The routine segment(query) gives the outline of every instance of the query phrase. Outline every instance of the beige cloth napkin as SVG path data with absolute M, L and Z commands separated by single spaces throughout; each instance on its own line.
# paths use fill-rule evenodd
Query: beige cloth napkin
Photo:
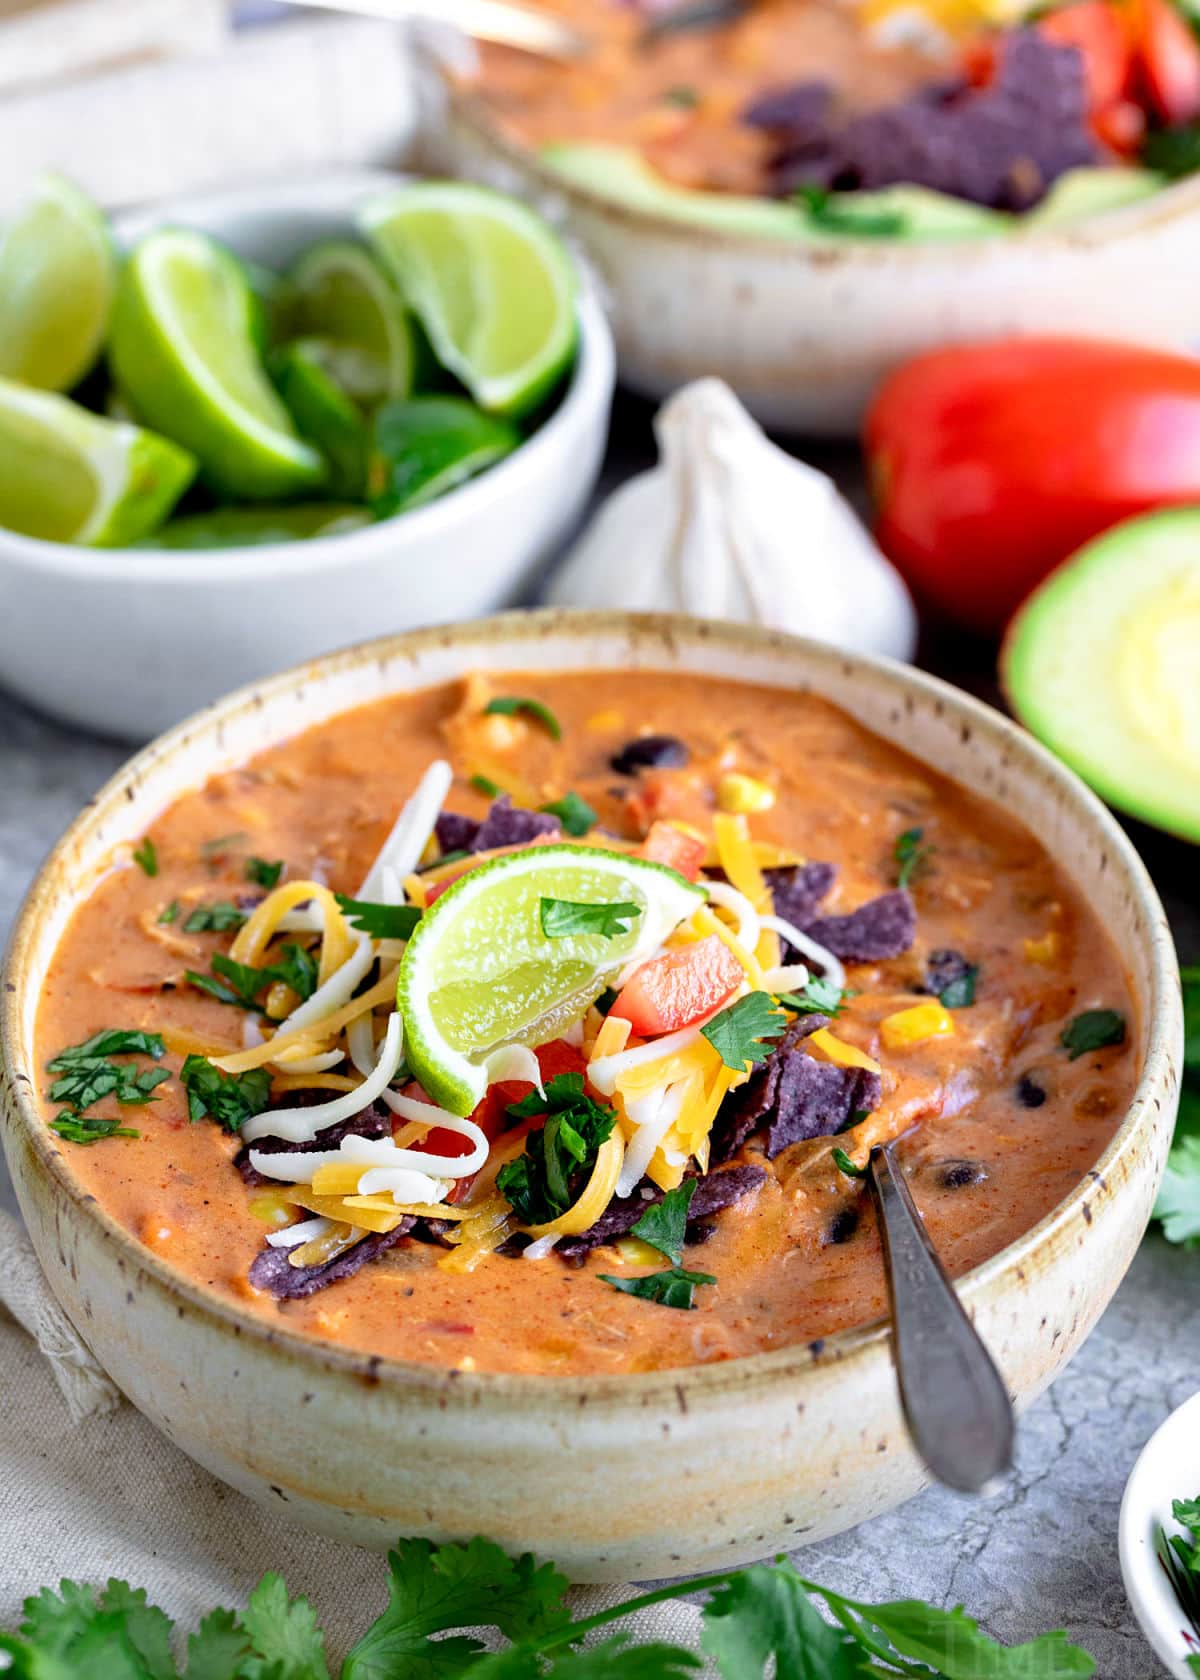
M 64 1577 L 100 1585 L 112 1575 L 141 1587 L 188 1632 L 216 1604 L 238 1608 L 264 1571 L 274 1569 L 315 1604 L 334 1659 L 338 1660 L 386 1603 L 386 1564 L 374 1554 L 306 1533 L 223 1485 L 180 1452 L 118 1394 L 53 1299 L 27 1237 L 16 1221 L 0 1212 L 0 1300 L 13 1317 L 0 1313 L 0 1630 L 17 1626 L 24 1598 Z M 695 1647 L 700 1619 L 694 1605 L 672 1603 L 653 1607 L 627 1626 L 638 1640 L 664 1639 Z M 628 1588 L 578 1588 L 570 1596 L 577 1617 L 628 1597 Z

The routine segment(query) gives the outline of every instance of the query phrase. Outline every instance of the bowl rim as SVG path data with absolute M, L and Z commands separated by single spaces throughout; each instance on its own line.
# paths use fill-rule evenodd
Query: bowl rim
M 230 573 L 268 583 L 346 563 L 387 543 L 395 547 L 397 564 L 403 563 L 406 542 L 416 549 L 427 541 L 436 541 L 458 522 L 487 516 L 489 500 L 521 477 L 546 471 L 545 457 L 561 434 L 588 414 L 598 400 L 610 400 L 616 381 L 616 348 L 589 269 L 576 255 L 578 340 L 574 368 L 556 406 L 508 457 L 431 503 L 348 532 L 271 544 L 184 549 L 79 546 L 0 530 L 0 560 L 66 578 L 86 575 L 89 581 L 174 584 L 219 583 Z M 352 235 L 351 215 L 356 200 L 373 192 L 387 192 L 424 176 L 381 170 L 330 170 L 316 173 L 309 182 L 260 181 L 226 191 L 189 195 L 147 208 L 115 213 L 110 222 L 119 245 L 152 230 L 187 223 L 188 217 L 229 219 L 287 212 L 346 216 L 346 238 Z
M 1184 1614 L 1160 1565 L 1147 1529 L 1157 1460 L 1184 1442 L 1195 1443 L 1200 1425 L 1200 1391 L 1175 1408 L 1158 1426 L 1140 1452 L 1129 1475 L 1121 1502 L 1118 1525 L 1118 1555 L 1125 1592 L 1148 1642 L 1173 1675 L 1188 1680 L 1193 1671 L 1187 1667 L 1188 1652 L 1181 1629 Z M 1165 1509 L 1153 1506 L 1158 1521 L 1170 1523 L 1169 1501 Z M 1197 1470 L 1200 1474 L 1200 1453 L 1194 1453 Z
M 1167 182 L 1145 198 L 1087 215 L 1074 222 L 1045 225 L 1022 223 L 995 235 L 914 240 L 844 237 L 795 241 L 760 233 L 728 230 L 665 215 L 621 200 L 563 174 L 536 152 L 507 137 L 492 120 L 476 90 L 440 71 L 453 119 L 471 129 L 474 138 L 488 145 L 502 162 L 532 178 L 539 189 L 638 233 L 677 239 L 683 244 L 764 258 L 769 255 L 823 270 L 856 261 L 864 268 L 883 268 L 891 264 L 928 264 L 932 256 L 946 252 L 957 267 L 970 252 L 979 263 L 1014 247 L 1052 251 L 1109 244 L 1120 237 L 1141 234 L 1150 226 L 1179 219 L 1200 209 L 1200 175 Z
M 21 903 L 0 972 L 0 1084 L 43 1173 L 114 1248 L 120 1262 L 149 1273 L 184 1312 L 184 1306 L 265 1347 L 274 1344 L 305 1363 L 402 1390 L 456 1395 L 463 1404 L 501 1405 L 519 1413 L 547 1393 L 596 1408 L 664 1404 L 686 1412 L 688 1404 L 789 1383 L 811 1368 L 864 1358 L 884 1345 L 891 1331 L 887 1316 L 818 1339 L 712 1363 L 623 1375 L 553 1376 L 500 1372 L 465 1372 L 341 1347 L 259 1317 L 185 1277 L 140 1243 L 74 1180 L 32 1094 L 36 1069 L 23 1061 L 20 1010 L 21 977 L 36 943 L 40 906 L 59 891 L 52 872 L 108 802 L 133 797 L 133 788 L 197 737 L 220 741 L 225 722 L 236 714 L 258 712 L 344 671 L 441 648 L 501 644 L 519 661 L 522 645 L 561 635 L 615 634 L 636 643 L 657 640 L 670 652 L 682 640 L 800 656 L 810 665 L 812 691 L 819 694 L 821 666 L 863 671 L 918 694 L 1010 750 L 1014 765 L 1049 776 L 1096 828 L 1147 914 L 1151 945 L 1150 991 L 1145 1012 L 1143 1068 L 1125 1117 L 1099 1159 L 1056 1206 L 1014 1242 L 954 1281 L 967 1310 L 1009 1271 L 1021 1278 L 1025 1261 L 1074 1221 L 1097 1184 L 1135 1149 L 1143 1120 L 1174 1091 L 1184 1022 L 1177 959 L 1165 913 L 1142 859 L 1111 813 L 1072 771 L 1002 713 L 940 678 L 881 656 L 859 654 L 781 631 L 687 615 L 543 608 L 511 611 L 459 624 L 427 627 L 358 643 L 241 687 L 158 736 L 127 760 L 85 806 L 47 855 Z M 71 897 L 79 903 L 94 880 L 93 874 Z

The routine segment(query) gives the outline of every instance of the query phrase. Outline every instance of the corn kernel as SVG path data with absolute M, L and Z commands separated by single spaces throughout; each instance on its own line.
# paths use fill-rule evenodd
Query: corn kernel
M 939 1003 L 930 1001 L 896 1012 L 884 1018 L 880 1024 L 880 1032 L 885 1047 L 890 1050 L 899 1050 L 932 1038 L 950 1036 L 955 1033 L 954 1022 L 949 1012 Z
M 592 714 L 586 721 L 586 727 L 590 732 L 602 733 L 620 730 L 624 724 L 624 716 L 619 710 L 611 709 Z
M 253 1217 L 265 1223 L 277 1226 L 287 1225 L 294 1218 L 295 1204 L 293 1197 L 278 1190 L 271 1190 L 259 1195 L 250 1202 L 248 1210 Z
M 1051 929 L 1038 939 L 1027 938 L 1022 941 L 1026 960 L 1032 963 L 1045 966 L 1052 964 L 1059 954 L 1060 943 L 1057 931 Z
M 776 792 L 769 784 L 740 772 L 729 772 L 721 777 L 717 791 L 717 804 L 723 812 L 734 814 L 750 814 L 770 810 L 776 802 Z
M 662 1256 L 648 1244 L 636 1237 L 626 1237 L 619 1240 L 616 1246 L 621 1262 L 628 1265 L 643 1267 L 659 1267 L 662 1263 Z

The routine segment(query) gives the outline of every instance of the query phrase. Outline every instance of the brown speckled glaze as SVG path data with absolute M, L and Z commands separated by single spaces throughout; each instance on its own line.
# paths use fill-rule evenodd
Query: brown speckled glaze
M 820 693 L 875 731 L 1021 817 L 1083 888 L 1111 930 L 1137 1004 L 1140 1081 L 1125 1122 L 1093 1172 L 1031 1233 L 960 1281 L 960 1291 L 1021 1405 L 1045 1388 L 1083 1341 L 1125 1272 L 1150 1215 L 1174 1124 L 1182 1034 L 1177 968 L 1164 914 L 1142 865 L 1117 824 L 1072 775 L 1000 715 L 925 675 L 785 636 L 678 617 L 535 613 L 401 636 L 332 655 L 232 696 L 146 748 L 100 793 L 55 849 L 29 894 L 9 951 L 0 1015 L 3 1142 L 30 1231 L 57 1298 L 123 1390 L 178 1445 L 226 1481 L 312 1528 L 377 1547 L 404 1533 L 461 1538 L 478 1533 L 553 1557 L 577 1580 L 627 1580 L 711 1569 L 833 1533 L 896 1505 L 923 1483 L 900 1418 L 884 1323 L 721 1365 L 591 1381 L 462 1373 L 363 1357 L 270 1328 L 181 1279 L 81 1195 L 31 1099 L 33 1021 L 42 975 L 71 910 L 115 845 L 138 834 L 178 793 L 297 731 L 363 701 L 479 668 L 639 667 L 698 671 Z

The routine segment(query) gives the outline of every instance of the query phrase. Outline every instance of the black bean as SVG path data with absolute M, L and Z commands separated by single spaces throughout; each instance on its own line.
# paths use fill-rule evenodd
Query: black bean
M 966 1188 L 986 1181 L 989 1175 L 981 1163 L 971 1160 L 959 1159 L 942 1161 L 936 1165 L 935 1176 L 937 1181 L 944 1189 L 957 1189 Z
M 718 1226 L 716 1219 L 699 1219 L 688 1224 L 686 1231 L 686 1241 L 688 1246 L 700 1246 L 711 1240 L 717 1233 Z
M 857 1209 L 850 1206 L 842 1207 L 832 1218 L 827 1228 L 825 1240 L 831 1244 L 843 1244 L 850 1241 L 856 1233 L 859 1225 L 859 1214 Z
M 645 735 L 627 742 L 610 761 L 613 769 L 623 775 L 634 775 L 641 768 L 681 768 L 689 764 L 690 754 L 686 745 L 676 737 L 667 735 Z
M 972 966 L 963 954 L 953 949 L 942 948 L 931 951 L 927 960 L 925 983 L 921 990 L 937 996 L 954 983 L 961 981 L 972 972 Z
M 1047 1097 L 1047 1092 L 1038 1079 L 1029 1073 L 1025 1073 L 1019 1078 L 1015 1090 L 1017 1102 L 1024 1108 L 1035 1109 L 1043 1105 Z

